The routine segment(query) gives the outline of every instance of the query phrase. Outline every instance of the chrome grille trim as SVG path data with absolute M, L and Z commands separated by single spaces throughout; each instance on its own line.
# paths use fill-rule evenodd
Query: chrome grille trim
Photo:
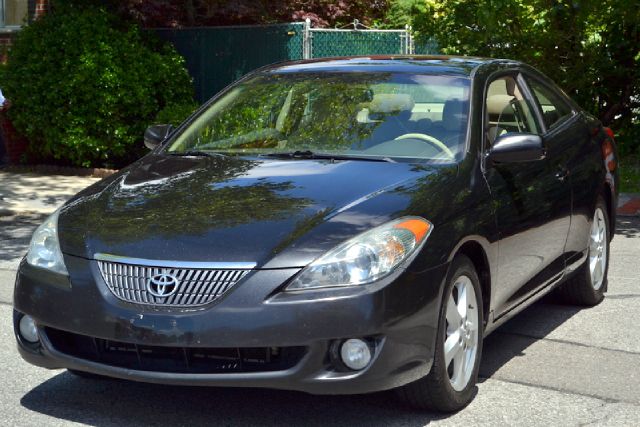
M 172 268 L 197 269 L 244 270 L 250 270 L 256 267 L 256 263 L 248 262 L 200 262 L 182 261 L 160 260 L 154 260 L 138 258 L 127 257 L 110 254 L 100 253 L 96 253 L 93 259 L 100 261 L 107 261 L 117 263 L 141 266 L 155 267 Z
M 209 304 L 226 293 L 244 277 L 252 269 L 216 269 L 192 268 L 190 263 L 186 263 L 189 267 L 176 267 L 174 262 L 171 267 L 162 265 L 163 261 L 156 261 L 144 260 L 155 264 L 154 266 L 101 260 L 96 256 L 98 265 L 102 278 L 112 293 L 118 298 L 124 301 L 137 304 L 178 307 L 189 307 Z M 148 289 L 148 284 L 152 277 L 161 274 L 168 274 L 178 279 L 177 291 L 165 297 L 159 297 L 152 294 Z M 250 265 L 242 262 L 243 266 Z

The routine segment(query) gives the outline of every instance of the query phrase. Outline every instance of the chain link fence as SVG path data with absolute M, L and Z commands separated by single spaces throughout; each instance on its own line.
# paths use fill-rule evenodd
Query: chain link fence
M 305 59 L 338 56 L 377 55 L 405 55 L 411 53 L 411 35 L 408 29 L 400 30 L 381 30 L 367 29 L 356 20 L 353 24 L 353 29 L 339 29 L 311 28 L 310 20 L 304 23 L 303 36 L 303 55 Z
M 412 35 L 412 54 L 419 55 L 436 55 L 441 54 L 439 47 L 437 43 L 434 39 L 426 37 L 420 37 L 422 36 L 414 37 Z
M 399 30 L 378 30 L 358 28 L 359 23 L 355 20 L 353 29 L 337 29 L 311 28 L 310 21 L 298 23 L 250 26 L 215 27 L 154 30 L 161 38 L 173 44 L 177 50 L 185 59 L 187 67 L 194 81 L 196 98 L 202 103 L 226 86 L 251 71 L 267 64 L 291 60 L 339 56 L 432 54 L 437 52 L 437 46 L 429 41 L 412 39 L 410 28 Z

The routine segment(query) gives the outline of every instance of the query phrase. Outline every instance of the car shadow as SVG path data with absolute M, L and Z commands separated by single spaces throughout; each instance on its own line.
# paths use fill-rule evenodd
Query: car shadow
M 525 349 L 551 334 L 557 328 L 584 309 L 585 308 L 564 305 L 557 300 L 555 296 L 552 294 L 545 297 L 539 302 L 535 303 L 505 323 L 485 339 L 484 343 L 482 360 L 479 372 L 479 383 L 493 376 L 499 369 L 515 358 L 525 357 Z
M 185 425 L 194 426 L 206 425 L 245 426 L 299 425 L 312 426 L 343 425 L 388 425 L 423 426 L 444 416 L 420 411 L 401 405 L 391 392 L 352 396 L 313 396 L 305 393 L 262 389 L 191 387 L 170 386 L 140 383 L 111 379 L 85 379 L 63 372 L 40 384 L 21 398 L 21 405 L 30 410 L 63 420 L 98 426 L 144 425 L 165 426 Z
M 526 357 L 525 352 L 527 348 L 538 341 L 547 337 L 555 330 L 583 310 L 589 308 L 566 305 L 557 299 L 555 295 L 551 293 L 538 302 L 524 310 L 495 331 L 484 340 L 483 357 L 479 372 L 481 382 L 495 375 L 498 370 L 516 357 Z M 617 217 L 616 239 L 640 238 L 640 217 Z M 606 298 L 619 298 L 619 295 L 610 295 Z
M 303 393 L 277 390 L 232 388 L 182 387 L 140 383 L 111 379 L 84 379 L 64 371 L 34 388 L 21 398 L 21 405 L 30 410 L 60 419 L 99 426 L 117 426 L 133 423 L 137 425 L 227 425 L 232 426 L 255 425 L 267 426 L 286 425 L 354 425 L 388 425 L 423 426 L 435 420 L 446 419 L 448 415 L 417 410 L 402 404 L 391 392 L 349 396 L 315 396 Z M 555 304 L 553 298 L 545 298 L 543 302 L 535 304 L 521 313 L 485 340 L 479 383 L 483 382 L 515 357 L 523 357 L 526 348 L 548 334 L 581 310 Z

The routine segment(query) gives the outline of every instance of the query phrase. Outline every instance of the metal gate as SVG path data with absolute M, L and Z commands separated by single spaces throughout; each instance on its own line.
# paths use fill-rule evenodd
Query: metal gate
M 349 29 L 343 28 L 339 29 L 313 28 L 308 18 L 304 23 L 302 45 L 303 59 L 340 56 L 373 55 L 407 55 L 413 53 L 413 46 L 411 32 L 408 26 L 404 29 L 396 30 L 385 30 L 369 29 L 357 20 L 352 23 L 353 28 Z

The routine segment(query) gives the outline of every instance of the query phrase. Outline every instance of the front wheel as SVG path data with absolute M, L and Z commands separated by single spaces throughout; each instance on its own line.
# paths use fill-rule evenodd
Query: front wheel
M 471 401 L 474 395 L 482 349 L 483 326 L 482 295 L 477 272 L 468 257 L 460 255 L 453 260 L 447 280 L 442 299 L 433 365 L 429 374 L 425 377 L 398 389 L 400 398 L 415 407 L 443 412 L 452 412 L 463 408 Z
M 564 301 L 570 304 L 588 306 L 594 306 L 603 300 L 606 287 L 609 261 L 610 223 L 606 205 L 600 196 L 597 201 L 590 229 L 589 239 L 588 254 L 585 264 L 564 284 L 559 289 L 559 294 Z

